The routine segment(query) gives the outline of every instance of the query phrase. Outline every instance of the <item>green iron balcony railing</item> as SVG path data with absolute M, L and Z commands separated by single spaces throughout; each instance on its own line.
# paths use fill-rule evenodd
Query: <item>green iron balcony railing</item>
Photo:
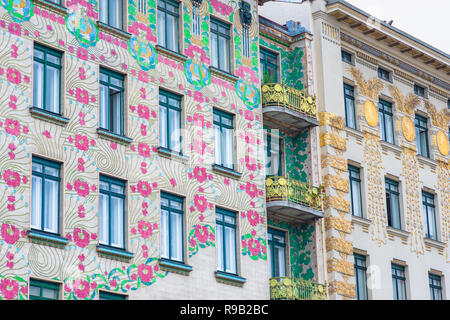
M 281 106 L 308 116 L 312 118 L 317 119 L 317 114 L 316 97 L 312 97 L 307 95 L 304 91 L 298 90 L 283 84 L 273 83 L 267 83 L 262 86 L 262 104 L 263 108 L 269 106 Z
M 268 177 L 266 180 L 266 198 L 267 202 L 278 201 L 288 201 L 322 211 L 324 188 L 322 187 L 314 187 L 302 182 L 286 177 Z
M 315 283 L 315 282 L 299 279 L 293 278 L 283 277 L 281 278 L 274 278 L 270 279 L 270 296 L 271 300 L 327 300 L 327 285 Z

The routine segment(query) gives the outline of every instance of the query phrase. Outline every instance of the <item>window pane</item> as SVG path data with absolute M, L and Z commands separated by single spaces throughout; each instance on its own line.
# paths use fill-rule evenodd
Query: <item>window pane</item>
M 108 122 L 109 116 L 108 103 L 109 95 L 109 91 L 107 86 L 100 84 L 99 111 L 99 117 L 100 121 L 99 125 L 100 127 L 105 129 L 109 129 L 109 120 Z
M 235 231 L 233 228 L 225 227 L 225 231 L 226 259 L 225 271 L 231 273 L 236 273 L 236 247 Z
M 183 261 L 182 252 L 182 239 L 183 234 L 182 229 L 182 215 L 180 214 L 172 213 L 171 216 L 171 259 L 179 261 Z
M 180 112 L 176 111 L 172 109 L 169 109 L 169 122 L 170 144 L 170 149 L 177 152 L 181 152 L 181 144 L 180 146 L 181 133 L 180 122 L 181 124 L 180 116 Z
M 49 299 L 57 300 L 55 299 L 59 298 L 57 296 L 57 291 L 52 289 L 46 288 L 42 288 L 42 297 Z
M 44 78 L 44 66 L 40 63 L 35 61 L 34 63 L 33 78 L 33 104 L 35 107 L 43 109 L 44 107 L 44 94 L 43 90 Z
M 354 100 L 349 98 L 347 98 L 345 99 L 346 107 L 347 125 L 348 127 L 353 128 L 355 129 L 356 127 L 355 115 L 354 104 Z
M 123 9 L 121 7 L 121 0 L 109 0 L 110 9 L 109 11 L 110 15 L 109 19 L 110 19 L 109 23 L 110 25 L 120 29 L 122 27 L 121 24 L 121 13 Z
M 221 133 L 220 128 L 218 125 L 214 125 L 214 155 L 215 163 L 218 164 L 222 165 L 222 152 Z
M 165 25 L 165 21 L 166 15 L 163 11 L 158 11 L 158 44 L 162 46 L 166 47 L 165 35 L 166 35 Z M 162 1 L 158 1 L 159 4 Z
M 108 0 L 99 0 L 99 11 L 100 21 L 104 23 L 108 23 L 107 18 L 108 20 Z
M 121 92 L 117 90 L 113 89 L 110 88 L 110 105 L 111 103 L 110 110 L 110 115 L 111 119 L 110 120 L 112 123 L 112 128 L 110 128 L 111 131 L 117 134 L 122 134 L 122 126 L 121 124 L 122 120 L 121 99 Z
M 223 229 L 222 225 L 217 224 L 216 227 L 216 237 L 217 257 L 217 269 L 221 271 L 224 271 L 224 263 L 223 258 L 224 252 L 223 243 Z
M 360 183 L 356 181 L 352 181 L 352 196 L 353 214 L 360 217 L 362 216 L 361 203 L 361 198 L 360 187 L 361 189 Z
M 32 179 L 32 192 L 31 215 L 31 227 L 37 229 L 41 229 L 42 227 L 42 219 L 41 221 L 42 213 L 42 179 L 41 177 L 33 176 Z
M 58 233 L 58 221 L 59 189 L 59 182 L 47 179 L 45 181 L 44 210 L 44 231 L 54 233 Z
M 400 220 L 400 215 L 399 200 L 399 196 L 391 193 L 390 195 L 390 199 L 391 203 L 390 202 L 391 209 L 392 223 L 392 227 L 399 229 L 400 229 L 401 225 Z
M 279 277 L 284 277 L 285 275 L 286 268 L 285 263 L 285 251 L 283 247 L 275 247 L 275 251 L 276 267 L 276 276 Z
M 169 259 L 170 258 L 169 253 L 169 247 L 170 243 L 169 234 L 170 236 L 169 229 L 169 223 L 168 219 L 169 215 L 168 211 L 164 210 L 162 210 L 161 221 L 161 257 Z
M 167 48 L 174 51 L 178 51 L 177 30 L 177 19 L 171 15 L 167 15 Z
M 218 42 L 217 35 L 213 33 L 211 33 L 211 62 L 214 67 L 219 68 L 218 51 Z
M 40 287 L 35 286 L 31 285 L 30 286 L 30 296 L 33 296 L 40 297 Z
M 109 231 L 109 225 L 108 221 L 109 211 L 109 205 L 108 196 L 101 193 L 100 194 L 100 206 L 99 219 L 100 223 L 99 230 L 99 237 L 100 243 L 108 245 Z
M 225 71 L 229 71 L 229 66 L 228 49 L 228 42 L 225 38 L 221 37 L 219 37 L 219 60 L 220 58 L 219 64 L 219 68 Z
M 124 229 L 123 225 L 124 221 L 124 211 L 123 213 L 124 200 L 113 196 L 111 196 L 110 221 L 111 227 L 110 225 L 111 231 L 111 237 L 110 242 L 112 246 L 123 248 L 124 246 Z
M 167 136 L 168 138 L 167 123 L 167 108 L 159 106 L 160 120 L 159 119 L 160 138 L 160 146 L 165 148 L 169 148 L 168 141 Z
M 385 115 L 385 121 L 386 133 L 385 131 L 386 138 L 385 142 L 386 141 L 393 144 L 394 143 L 393 134 L 393 126 L 392 117 L 389 115 Z
M 223 143 L 224 145 L 222 157 L 223 157 L 223 166 L 227 167 L 228 168 L 233 168 L 233 139 L 233 130 L 231 129 L 223 129 L 224 139 Z

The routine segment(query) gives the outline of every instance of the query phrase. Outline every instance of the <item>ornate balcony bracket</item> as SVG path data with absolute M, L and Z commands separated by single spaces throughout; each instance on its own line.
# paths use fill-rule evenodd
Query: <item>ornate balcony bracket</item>
M 270 296 L 271 300 L 327 300 L 327 285 L 320 284 L 313 282 L 300 279 L 283 277 L 285 278 L 274 278 L 270 279 Z

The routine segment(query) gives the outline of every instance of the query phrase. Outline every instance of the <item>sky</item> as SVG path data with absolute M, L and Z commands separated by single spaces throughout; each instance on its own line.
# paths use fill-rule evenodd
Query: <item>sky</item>
M 380 20 L 387 21 L 393 20 L 393 26 L 438 49 L 450 54 L 450 0 L 355 0 L 346 0 L 346 1 Z

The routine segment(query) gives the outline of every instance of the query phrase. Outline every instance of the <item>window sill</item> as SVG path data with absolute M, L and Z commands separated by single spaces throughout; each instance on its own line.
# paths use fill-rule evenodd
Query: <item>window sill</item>
M 62 237 L 58 235 L 47 233 L 42 231 L 34 230 L 28 230 L 27 233 L 28 237 L 32 243 L 36 244 L 49 246 L 57 248 L 62 249 L 69 243 L 69 239 Z
M 36 107 L 30 107 L 29 109 L 31 116 L 38 119 L 56 124 L 62 126 L 66 126 L 69 122 L 71 120 L 55 113 L 50 112 Z
M 392 152 L 394 155 L 400 157 L 402 153 L 402 148 L 398 147 L 398 146 L 383 140 L 380 140 L 380 143 L 383 151 L 387 152 L 388 151 Z
M 47 9 L 55 13 L 65 16 L 69 12 L 67 8 L 61 5 L 56 4 L 48 1 L 42 0 L 35 0 L 34 3 L 36 5 Z
M 424 243 L 428 246 L 433 247 L 440 250 L 444 250 L 446 245 L 446 244 L 440 241 L 424 237 Z
M 174 59 L 184 63 L 188 58 L 187 56 L 178 52 L 171 50 L 160 45 L 156 45 L 156 47 L 155 47 L 158 53 L 161 54 L 166 55 Z
M 239 79 L 238 77 L 228 72 L 224 71 L 212 66 L 210 66 L 209 69 L 211 73 L 212 74 L 226 80 L 236 83 Z
M 354 137 L 357 141 L 362 143 L 364 136 L 362 132 L 361 132 L 356 129 L 349 127 L 346 126 L 346 131 L 348 136 Z
M 242 277 L 232 274 L 220 271 L 216 271 L 215 274 L 216 280 L 220 283 L 221 283 L 238 287 L 243 287 L 243 286 L 246 281 L 246 279 Z
M 97 25 L 100 31 L 108 33 L 121 39 L 127 41 L 131 38 L 132 35 L 131 34 L 127 32 L 107 24 L 99 21 L 97 21 Z
M 177 274 L 188 276 L 189 274 L 192 270 L 192 266 L 187 265 L 182 262 L 175 261 L 163 258 L 159 258 L 159 265 L 161 270 Z
M 213 172 L 230 177 L 236 179 L 240 179 L 242 175 L 242 173 L 240 173 L 232 169 L 227 168 L 217 164 L 213 164 L 212 167 Z
M 369 227 L 372 221 L 371 220 L 360 217 L 354 216 L 352 214 L 351 219 L 352 224 L 357 224 L 365 227 Z
M 163 147 L 158 147 L 157 150 L 158 154 L 162 157 L 175 160 L 180 160 L 183 162 L 188 161 L 189 159 L 189 157 L 185 156 L 182 154 Z
M 134 254 L 123 249 L 115 248 L 99 244 L 96 248 L 97 251 L 100 257 L 106 258 L 109 259 L 116 260 L 127 263 L 134 257 Z
M 423 165 L 421 166 L 425 165 L 429 166 L 432 169 L 436 169 L 437 165 L 437 162 L 431 159 L 432 158 L 425 157 L 419 154 L 417 154 L 417 157 L 419 164 Z
M 402 239 L 407 239 L 410 233 L 410 232 L 403 230 L 388 226 L 387 227 L 387 233 L 393 236 L 396 236 Z
M 131 138 L 124 136 L 119 135 L 111 132 L 105 129 L 101 128 L 97 128 L 97 133 L 99 136 L 111 141 L 114 142 L 127 146 L 130 145 L 133 140 Z

